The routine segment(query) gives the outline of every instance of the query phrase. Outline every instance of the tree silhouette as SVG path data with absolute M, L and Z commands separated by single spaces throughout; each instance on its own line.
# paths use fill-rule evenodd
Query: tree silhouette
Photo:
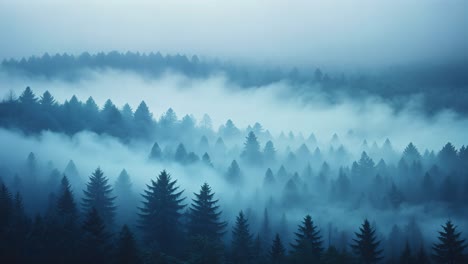
M 106 230 L 105 224 L 99 215 L 98 210 L 93 207 L 87 214 L 82 227 L 84 232 L 83 235 L 83 240 L 81 244 L 81 257 L 82 263 L 109 263 L 111 250 L 110 238 L 111 236 Z
M 120 231 L 119 236 L 116 247 L 115 256 L 115 264 L 138 264 L 142 263 L 134 236 L 127 225 L 124 225 Z
M 377 239 L 375 235 L 375 230 L 370 225 L 369 221 L 366 218 L 364 222 L 360 228 L 359 233 L 357 231 L 355 234 L 357 239 L 353 239 L 354 243 L 351 247 L 361 263 L 367 264 L 376 263 L 382 259 L 381 254 L 382 250 L 378 249 L 380 243 Z
M 248 263 L 252 257 L 253 251 L 252 253 L 253 247 L 253 239 L 249 229 L 249 224 L 242 211 L 241 210 L 236 218 L 236 222 L 232 232 L 232 241 L 231 245 L 232 255 L 232 259 L 233 263 Z
M 109 228 L 113 226 L 115 213 L 116 208 L 114 204 L 115 197 L 111 196 L 113 191 L 112 186 L 108 182 L 108 178 L 104 176 L 103 171 L 98 167 L 91 175 L 87 184 L 86 190 L 84 190 L 83 207 L 86 212 L 88 212 L 93 208 L 95 208 L 104 222 Z
M 464 251 L 467 246 L 464 239 L 460 239 L 461 232 L 456 232 L 456 225 L 455 227 L 449 219 L 443 227 L 442 225 L 443 231 L 438 232 L 439 234 L 438 239 L 440 243 L 435 243 L 432 247 L 434 251 L 433 256 L 434 260 L 438 263 L 456 264 L 460 263 L 466 263 L 466 258 L 464 255 Z
M 244 149 L 241 155 L 242 158 L 247 162 L 251 164 L 255 164 L 257 165 L 262 162 L 262 155 L 260 151 L 260 147 L 259 143 L 255 134 L 251 131 L 246 138 L 246 142 L 244 144 Z
M 277 233 L 273 241 L 269 254 L 270 263 L 277 264 L 287 263 L 286 262 L 286 258 L 285 249 L 281 241 L 279 234 Z
M 292 249 L 291 254 L 292 259 L 294 263 L 319 263 L 323 253 L 322 243 L 322 239 L 320 235 L 320 232 L 317 227 L 313 223 L 311 216 L 307 215 L 304 219 L 301 226 L 299 224 L 298 231 L 294 233 L 296 236 L 295 243 L 291 245 Z
M 159 175 L 156 182 L 151 179 L 151 185 L 147 185 L 147 189 L 142 196 L 144 199 L 142 207 L 140 208 L 140 227 L 143 232 L 143 236 L 145 243 L 168 254 L 175 253 L 178 246 L 181 229 L 179 221 L 181 216 L 181 210 L 186 206 L 182 204 L 185 198 L 181 198 L 183 191 L 178 191 L 179 187 L 175 187 L 177 180 L 172 181 L 170 176 L 164 169 Z

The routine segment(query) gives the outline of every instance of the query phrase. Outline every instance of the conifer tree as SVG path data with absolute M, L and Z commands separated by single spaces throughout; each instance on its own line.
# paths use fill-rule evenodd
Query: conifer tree
M 57 200 L 57 212 L 58 216 L 66 222 L 75 222 L 78 215 L 78 211 L 73 196 L 69 182 L 67 176 L 64 175 L 61 181 L 61 189 L 60 194 Z
M 185 198 L 181 198 L 183 191 L 178 191 L 179 187 L 176 186 L 177 180 L 172 181 L 170 176 L 164 169 L 159 175 L 156 182 L 151 179 L 151 185 L 147 185 L 147 189 L 142 196 L 144 199 L 142 207 L 140 208 L 140 227 L 143 232 L 143 236 L 145 243 L 167 254 L 172 254 L 177 250 L 179 236 L 181 232 L 180 222 L 181 214 L 181 210 L 186 206 L 182 203 Z
M 295 234 L 296 236 L 295 243 L 291 244 L 292 248 L 292 252 L 291 252 L 293 263 L 319 263 L 323 253 L 322 240 L 319 229 L 313 223 L 311 216 L 307 215 L 304 219 L 301 226 L 299 224 L 298 230 Z
M 275 178 L 274 178 L 272 170 L 269 168 L 268 168 L 265 174 L 264 181 L 263 180 L 264 186 L 270 186 L 275 183 Z
M 89 179 L 86 190 L 84 190 L 83 207 L 85 212 L 89 212 L 93 208 L 95 208 L 106 225 L 110 228 L 112 228 L 114 223 L 114 217 L 116 208 L 114 204 L 114 201 L 116 197 L 112 196 L 113 190 L 111 186 L 108 182 L 108 178 L 104 176 L 103 171 L 98 167 L 92 174 Z
M 370 225 L 369 221 L 366 218 L 360 229 L 359 233 L 355 233 L 357 239 L 353 239 L 354 243 L 351 247 L 361 263 L 365 264 L 369 264 L 376 263 L 382 259 L 381 252 L 383 251 L 378 248 L 380 243 L 377 239 L 375 235 L 375 230 Z
M 203 156 L 202 155 L 202 160 L 203 164 L 204 164 L 209 167 L 213 167 L 213 165 L 211 161 L 211 159 L 208 153 L 205 152 Z
M 242 211 L 240 211 L 236 219 L 236 222 L 232 232 L 232 243 L 231 247 L 232 253 L 232 259 L 233 263 L 248 263 L 252 257 L 253 251 L 252 253 L 253 247 L 253 239 L 249 229 L 249 224 Z
M 266 143 L 263 151 L 263 155 L 266 162 L 274 162 L 276 159 L 276 150 L 275 150 L 273 142 L 271 140 Z
M 216 240 L 220 240 L 222 235 L 224 234 L 224 230 L 227 224 L 227 223 L 220 220 L 221 211 L 219 211 L 218 200 L 214 200 L 214 194 L 211 190 L 210 186 L 205 182 L 201 187 L 200 193 L 195 193 L 195 199 L 192 199 L 192 204 L 190 208 L 189 221 L 188 227 L 189 229 L 189 234 L 193 236 L 198 235 L 205 236 L 211 239 Z
M 456 231 L 456 225 L 455 227 L 449 219 L 443 227 L 442 225 L 443 230 L 438 232 L 440 237 L 438 237 L 439 243 L 435 243 L 433 246 L 434 254 L 433 252 L 433 257 L 436 263 L 442 263 L 451 264 L 466 263 L 466 256 L 464 256 L 464 251 L 467 246 L 465 243 L 465 239 L 460 239 L 461 233 Z
M 136 242 L 133 234 L 130 230 L 127 225 L 124 225 L 120 231 L 118 239 L 116 248 L 115 261 L 116 264 L 138 264 L 142 263 L 138 250 Z
M 241 155 L 242 158 L 246 161 L 251 164 L 255 164 L 257 165 L 262 162 L 262 156 L 260 151 L 260 147 L 259 143 L 255 134 L 251 131 L 246 138 L 246 142 L 244 144 L 244 149 Z
M 98 212 L 96 208 L 92 207 L 87 214 L 82 227 L 84 232 L 83 235 L 83 240 L 81 244 L 81 257 L 82 263 L 110 263 L 110 256 L 111 250 L 110 239 L 111 235 L 106 230 L 105 225 Z
M 286 260 L 285 249 L 278 233 L 277 233 L 273 241 L 269 254 L 270 263 L 275 264 L 281 264 L 286 263 Z
M 412 254 L 410 246 L 408 241 L 406 241 L 405 247 L 400 257 L 400 262 L 398 263 L 405 264 L 417 264 L 414 262 L 414 258 Z
M 149 157 L 150 160 L 160 160 L 162 157 L 162 152 L 157 142 L 155 142 L 151 150 Z
M 233 160 L 227 171 L 226 176 L 227 180 L 231 182 L 232 183 L 238 183 L 242 181 L 242 174 L 239 166 L 235 159 Z
M 174 160 L 177 162 L 182 163 L 182 164 L 187 162 L 187 152 L 184 145 L 181 143 L 180 143 L 177 148 L 175 153 Z

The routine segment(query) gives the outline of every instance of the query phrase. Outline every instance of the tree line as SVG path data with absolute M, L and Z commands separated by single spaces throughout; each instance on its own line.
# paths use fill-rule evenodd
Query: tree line
M 289 246 L 285 245 L 278 232 L 268 243 L 263 243 L 260 234 L 253 233 L 249 226 L 249 221 L 243 211 L 239 211 L 232 229 L 232 239 L 228 242 L 222 239 L 227 231 L 227 223 L 223 220 L 222 212 L 214 193 L 207 183 L 203 184 L 189 205 L 183 192 L 169 173 L 164 170 L 146 186 L 139 206 L 136 229 L 132 230 L 127 223 L 118 228 L 114 221 L 117 208 L 113 188 L 101 169 L 97 168 L 88 179 L 81 204 L 76 200 L 67 176 L 63 175 L 55 197 L 44 214 L 38 214 L 32 219 L 25 210 L 21 193 L 11 194 L 8 187 L 3 182 L 0 189 L 0 261 L 6 263 L 202 263 L 380 263 L 385 255 L 374 227 L 366 218 L 356 230 L 351 245 L 340 252 L 334 245 L 325 246 L 322 232 L 309 215 L 305 216 L 294 233 L 295 239 Z M 431 252 L 426 252 L 424 247 L 412 250 L 407 242 L 404 250 L 395 263 L 465 263 L 466 259 L 465 253 L 466 243 L 454 224 L 449 220 L 440 228 L 438 240 L 434 241 Z M 128 178 L 118 178 L 125 182 Z

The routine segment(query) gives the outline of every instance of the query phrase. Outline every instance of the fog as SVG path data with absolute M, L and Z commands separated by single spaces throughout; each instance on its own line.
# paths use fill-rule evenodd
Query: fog
M 468 3 L 462 0 L 446 1 L 433 0 L 399 1 L 299 1 L 222 1 L 207 0 L 201 1 L 91 1 L 58 1 L 52 0 L 30 1 L 7 1 L 0 1 L 0 31 L 2 38 L 0 45 L 0 58 L 21 57 L 27 55 L 40 55 L 45 52 L 78 54 L 84 51 L 94 52 L 114 50 L 148 52 L 157 50 L 167 53 L 181 53 L 226 58 L 238 61 L 300 66 L 332 66 L 340 68 L 382 66 L 420 62 L 440 63 L 450 61 L 463 61 L 467 60 L 468 32 L 461 26 L 468 24 Z
M 200 121 L 204 114 L 210 114 L 215 130 L 230 118 L 240 129 L 259 122 L 275 136 L 291 131 L 296 134 L 301 133 L 306 136 L 313 132 L 320 142 L 328 143 L 336 132 L 343 140 L 351 131 L 355 136 L 354 146 L 358 146 L 366 139 L 369 143 L 376 141 L 380 145 L 389 137 L 397 149 L 402 150 L 410 141 L 428 150 L 439 150 L 447 141 L 459 146 L 466 144 L 465 132 L 468 128 L 468 118 L 449 110 L 444 110 L 428 118 L 420 107 L 421 97 L 417 95 L 406 98 L 402 106 L 397 110 L 390 106 L 386 100 L 377 96 L 371 96 L 355 98 L 338 94 L 334 100 L 338 104 L 329 104 L 323 99 L 327 96 L 320 85 L 308 87 L 309 93 L 306 102 L 303 96 L 291 93 L 296 87 L 285 80 L 265 86 L 245 90 L 228 81 L 221 75 L 205 79 L 193 79 L 179 74 L 167 73 L 159 79 L 145 78 L 129 72 L 107 71 L 87 72 L 84 79 L 78 82 L 55 81 L 25 78 L 21 76 L 0 74 L 0 86 L 3 90 L 3 96 L 7 95 L 9 89 L 19 96 L 27 84 L 39 95 L 48 89 L 60 103 L 70 99 L 74 95 L 84 102 L 91 95 L 101 108 L 108 98 L 120 108 L 127 102 L 134 110 L 143 99 L 153 113 L 154 118 L 158 119 L 167 109 L 172 108 L 180 118 L 187 114 L 192 115 Z

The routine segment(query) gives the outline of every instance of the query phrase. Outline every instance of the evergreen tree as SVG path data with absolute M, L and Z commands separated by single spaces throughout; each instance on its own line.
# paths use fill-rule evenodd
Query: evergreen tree
M 439 231 L 439 238 L 438 236 L 439 243 L 435 243 L 433 246 L 434 253 L 433 254 L 434 260 L 438 263 L 456 264 L 460 263 L 466 263 L 466 256 L 464 256 L 464 251 L 467 246 L 464 239 L 460 239 L 461 233 L 456 231 L 456 225 L 455 227 L 449 219 L 443 227 L 442 225 L 443 231 Z
M 162 152 L 157 142 L 155 142 L 151 150 L 149 157 L 150 160 L 160 160 L 162 157 Z
M 219 201 L 213 199 L 214 193 L 212 193 L 210 186 L 205 182 L 201 187 L 199 194 L 195 193 L 195 199 L 192 199 L 193 202 L 190 208 L 189 223 L 188 227 L 190 235 L 198 235 L 205 236 L 211 239 L 216 240 L 220 240 L 222 235 L 224 234 L 224 230 L 227 224 L 227 223 L 220 220 L 221 211 L 219 211 L 219 206 L 215 204 Z
M 273 241 L 269 254 L 270 263 L 275 264 L 281 264 L 286 263 L 286 260 L 285 249 L 281 241 L 279 234 L 277 233 Z
M 374 176 L 373 173 L 375 164 L 373 160 L 369 157 L 365 151 L 363 151 L 361 155 L 361 157 L 358 163 L 359 167 L 358 166 L 359 170 L 358 173 L 362 175 L 363 177 L 367 177 Z
M 292 252 L 291 252 L 293 263 L 319 263 L 323 253 L 322 243 L 322 239 L 320 235 L 320 232 L 317 227 L 313 223 L 311 216 L 307 215 L 304 219 L 302 225 L 299 225 L 298 230 L 295 234 L 296 236 L 295 243 L 291 244 L 292 248 Z
M 95 208 L 106 225 L 110 228 L 113 226 L 114 222 L 115 208 L 114 201 L 116 197 L 112 196 L 113 190 L 111 186 L 108 182 L 108 178 L 104 176 L 103 171 L 98 167 L 92 174 L 89 179 L 86 190 L 84 190 L 83 206 L 85 211 L 89 212 L 93 208 Z
M 421 157 L 421 155 L 417 148 L 416 148 L 412 142 L 411 141 L 405 149 L 404 149 L 402 158 L 407 162 L 405 163 L 411 164 L 416 161 L 420 161 Z
M 110 263 L 110 254 L 111 250 L 110 241 L 110 234 L 106 230 L 105 224 L 99 215 L 97 209 L 93 207 L 88 213 L 86 217 L 82 227 L 84 232 L 83 235 L 83 240 L 81 244 L 81 257 L 82 263 Z
M 127 224 L 132 223 L 135 219 L 137 211 L 137 199 L 132 189 L 132 183 L 130 177 L 124 168 L 119 175 L 114 185 L 114 192 L 117 196 L 115 200 L 116 204 L 119 208 L 116 213 L 117 213 L 117 218 L 120 223 L 125 223 Z
M 181 229 L 179 221 L 181 217 L 181 210 L 186 206 L 182 204 L 185 198 L 181 198 L 183 191 L 178 191 L 179 187 L 175 187 L 177 180 L 172 181 L 170 176 L 164 169 L 159 175 L 156 182 L 151 179 L 151 185 L 147 185 L 147 190 L 144 191 L 143 197 L 144 199 L 142 207 L 140 208 L 140 227 L 143 232 L 143 237 L 146 244 L 167 254 L 175 253 L 178 247 Z
M 184 145 L 181 143 L 180 143 L 177 148 L 176 151 L 174 158 L 175 161 L 183 164 L 187 162 L 187 152 Z
M 203 164 L 204 164 L 209 167 L 213 167 L 213 164 L 212 164 L 210 156 L 209 157 L 208 153 L 205 152 L 203 156 L 202 155 L 202 160 Z
M 246 142 L 244 144 L 244 149 L 241 155 L 242 158 L 249 163 L 259 165 L 262 161 L 262 156 L 260 151 L 260 147 L 259 143 L 255 134 L 251 131 L 246 138 Z
M 423 246 L 421 246 L 416 258 L 416 263 L 419 264 L 429 264 L 430 262 L 429 258 L 426 253 Z
M 274 162 L 276 159 L 276 151 L 274 147 L 273 143 L 271 140 L 266 143 L 263 151 L 263 155 L 266 162 Z
M 380 243 L 377 239 L 375 235 L 375 230 L 370 225 L 369 221 L 366 219 L 360 229 L 359 233 L 355 233 L 357 239 L 353 239 L 354 243 L 351 247 L 361 263 L 366 264 L 370 264 L 379 262 L 382 258 L 381 255 L 382 251 L 378 248 Z
M 31 106 L 37 103 L 38 99 L 29 86 L 25 88 L 25 89 L 19 97 L 19 102 L 25 105 L 27 105 Z
M 406 241 L 405 247 L 400 257 L 400 262 L 398 263 L 405 264 L 416 264 L 410 248 L 409 243 L 410 242 Z
M 41 106 L 45 109 L 50 111 L 52 107 L 54 107 L 56 104 L 56 102 L 54 98 L 50 93 L 49 91 L 45 91 L 41 97 L 39 103 L 40 101 Z
M 142 263 L 138 250 L 136 242 L 133 234 L 130 230 L 127 225 L 124 225 L 119 233 L 119 237 L 117 242 L 115 258 L 115 264 L 138 264 Z
M 274 184 L 275 182 L 275 178 L 274 178 L 272 170 L 269 168 L 268 168 L 265 174 L 264 181 L 264 186 L 270 186 Z
M 242 181 L 242 174 L 239 166 L 235 159 L 233 160 L 227 171 L 226 176 L 227 180 L 231 182 L 232 183 L 238 183 Z
M 69 182 L 67 176 L 64 175 L 61 181 L 61 190 L 60 195 L 57 200 L 57 212 L 58 216 L 66 222 L 75 222 L 78 215 L 78 211 L 73 196 Z
M 238 216 L 237 216 L 235 225 L 232 232 L 232 243 L 231 247 L 232 253 L 232 259 L 233 263 L 249 263 L 251 259 L 253 254 L 252 249 L 253 251 L 253 241 L 252 236 L 249 230 L 249 224 L 242 211 L 241 210 Z

